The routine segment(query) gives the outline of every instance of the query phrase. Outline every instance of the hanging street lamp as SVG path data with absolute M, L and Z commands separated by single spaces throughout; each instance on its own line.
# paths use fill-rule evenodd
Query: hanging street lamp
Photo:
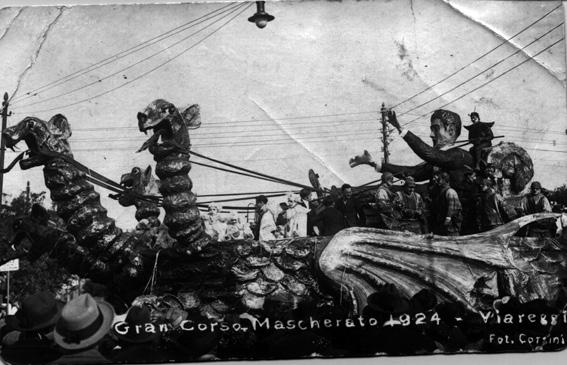
M 254 23 L 255 23 L 257 27 L 261 29 L 265 27 L 267 23 L 275 19 L 275 17 L 265 12 L 265 1 L 256 1 L 257 9 L 256 13 L 247 20 Z

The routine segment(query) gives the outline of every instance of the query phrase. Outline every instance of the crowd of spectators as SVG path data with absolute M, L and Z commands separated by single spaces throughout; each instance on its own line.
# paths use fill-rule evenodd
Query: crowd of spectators
M 354 188 L 348 184 L 343 185 L 338 194 L 323 194 L 314 198 L 315 193 L 306 189 L 301 190 L 299 194 L 290 194 L 286 202 L 280 203 L 280 209 L 276 211 L 270 208 L 267 196 L 257 196 L 256 201 L 255 238 L 262 240 L 268 240 L 318 235 L 325 236 L 333 235 L 347 227 L 371 227 L 391 230 L 408 231 L 420 234 L 430 233 L 447 236 L 467 235 L 488 231 L 524 215 L 553 211 L 550 202 L 544 194 L 541 184 L 536 181 L 532 182 L 528 193 L 519 199 L 507 200 L 500 194 L 499 183 L 490 173 L 490 168 L 481 172 L 471 169 L 466 171 L 464 181 L 458 189 L 452 186 L 450 174 L 443 171 L 437 171 L 429 182 L 418 187 L 413 177 L 408 176 L 401 180 L 401 184 L 396 184 L 394 174 L 387 172 L 383 173 L 380 186 L 368 188 Z M 553 224 L 545 222 L 531 224 L 520 234 L 532 236 L 547 236 L 553 234 Z

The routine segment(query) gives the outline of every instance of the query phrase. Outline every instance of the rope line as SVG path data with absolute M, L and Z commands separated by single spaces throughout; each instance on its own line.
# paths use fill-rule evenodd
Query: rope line
M 249 196 L 251 197 L 246 197 L 229 199 L 215 200 L 201 202 L 197 202 L 200 204 L 207 204 L 223 202 L 243 201 L 248 200 L 252 200 L 256 198 L 256 196 Z M 265 194 L 266 198 L 275 197 L 279 197 L 287 195 L 288 194 L 273 194 L 269 195 L 266 195 Z
M 46 155 L 52 158 L 58 158 L 63 160 L 83 172 L 87 174 L 86 179 L 90 182 L 107 189 L 122 194 L 133 194 L 136 198 L 154 203 L 163 198 L 156 196 L 148 196 L 139 194 L 129 189 L 126 189 L 121 185 L 99 173 L 68 156 L 57 153 L 46 153 Z
M 270 191 L 258 192 L 238 193 L 230 193 L 212 194 L 197 194 L 198 197 L 210 197 L 229 196 L 238 196 L 242 195 L 253 196 L 269 194 L 285 193 L 289 193 L 290 191 L 288 190 L 282 190 L 278 191 Z M 292 191 L 293 192 L 295 193 L 299 191 Z
M 194 164 L 219 170 L 222 171 L 236 174 L 249 177 L 267 181 L 276 183 L 280 183 L 285 184 L 285 183 L 282 182 L 275 179 L 271 179 L 251 174 L 249 174 L 233 170 L 225 169 L 220 167 L 207 164 L 191 160 L 191 163 Z
M 201 154 L 191 150 L 189 153 L 198 157 L 230 167 L 235 169 L 240 170 L 253 174 L 267 178 L 277 180 L 288 185 L 299 187 L 303 188 L 312 189 L 312 187 L 305 185 L 293 182 L 288 180 L 275 177 L 265 174 L 261 173 L 251 170 L 235 165 L 215 159 Z

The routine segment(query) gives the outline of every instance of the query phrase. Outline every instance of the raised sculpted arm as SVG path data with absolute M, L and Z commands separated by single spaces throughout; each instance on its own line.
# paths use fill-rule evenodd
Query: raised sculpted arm
M 439 167 L 443 169 L 455 169 L 462 168 L 466 165 L 473 166 L 472 156 L 468 152 L 459 148 L 453 148 L 445 150 L 436 149 L 422 141 L 420 138 L 408 130 L 403 137 L 411 149 L 421 158 L 425 161 L 431 164 Z

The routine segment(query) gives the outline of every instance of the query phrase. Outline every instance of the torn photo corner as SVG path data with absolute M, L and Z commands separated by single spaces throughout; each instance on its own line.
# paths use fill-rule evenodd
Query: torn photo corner
M 0 150 L 0 357 L 9 363 L 72 363 L 79 359 L 92 363 L 178 363 L 211 360 L 262 360 L 440 354 L 547 352 L 565 349 L 567 337 L 567 114 L 565 76 L 565 10 L 562 2 L 516 1 L 376 1 L 231 2 L 26 6 L 0 7 L 0 50 L 2 142 Z

